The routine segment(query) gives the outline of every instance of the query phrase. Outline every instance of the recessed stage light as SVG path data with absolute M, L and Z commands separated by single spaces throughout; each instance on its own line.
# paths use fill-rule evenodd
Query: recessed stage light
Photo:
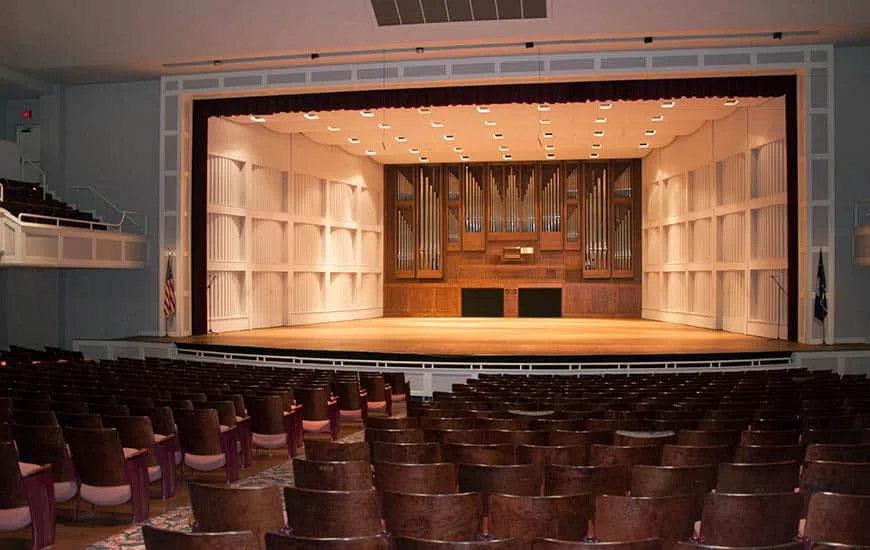
M 331 126 L 327 126 L 327 130 L 330 132 L 338 132 L 342 129 L 339 127 L 329 125 Z
M 644 149 L 649 147 L 649 144 L 645 142 L 641 142 L 639 145 L 639 148 Z
M 434 128 L 440 128 L 444 126 L 443 122 L 437 121 L 433 121 L 429 124 Z
M 374 112 L 368 111 L 360 111 L 360 115 L 367 118 L 371 118 L 375 116 Z
M 455 135 L 451 134 L 445 134 L 442 138 L 446 141 L 454 141 L 455 139 Z
M 676 105 L 675 101 L 670 100 L 672 101 L 666 101 L 661 104 L 661 108 L 668 109 L 674 108 Z
M 664 115 L 658 114 L 660 115 L 655 115 L 651 117 L 651 121 L 654 122 L 662 122 L 664 119 Z
M 505 152 L 509 150 L 509 147 L 506 145 L 500 145 L 499 144 L 498 149 L 501 152 Z
M 262 123 L 266 122 L 266 118 L 254 115 L 250 115 L 250 120 L 257 123 Z
M 484 123 L 485 126 L 496 126 L 497 124 L 495 121 L 485 120 Z
M 459 160 L 466 161 L 470 160 L 470 156 L 466 155 L 462 155 Z
M 427 107 L 421 107 L 417 109 L 418 114 L 427 115 L 431 114 L 431 110 Z
M 408 141 L 407 140 L 407 137 L 403 136 L 396 136 L 394 141 L 401 142 L 399 143 Z
M 551 151 L 555 149 L 555 145 L 551 144 L 547 144 L 543 147 L 548 151 Z
M 644 135 L 648 136 L 652 136 L 656 135 L 657 131 L 654 129 L 647 129 L 646 131 L 645 129 Z
M 730 98 L 725 101 L 723 105 L 726 106 L 734 106 L 738 105 L 739 101 L 739 99 L 735 98 Z
M 599 153 L 595 152 L 593 152 L 589 154 L 590 159 L 591 158 L 599 158 Z
M 538 111 L 550 111 L 551 108 L 549 104 L 538 104 L 537 107 Z
M 551 121 L 548 119 L 539 119 L 539 124 L 543 125 L 547 125 L 551 124 Z
M 590 146 L 594 149 L 600 149 L 602 148 L 602 144 L 598 143 L 594 143 Z
M 602 124 L 607 122 L 607 117 L 601 116 L 599 116 L 595 118 L 595 123 Z
M 612 109 L 613 105 L 612 103 L 603 103 L 599 104 L 599 109 L 604 110 L 608 110 Z
M 376 155 L 376 151 L 374 150 L 369 149 L 365 150 L 365 152 L 366 155 L 372 156 Z
M 552 139 L 553 137 L 553 133 L 551 132 L 544 132 L 542 136 L 545 139 Z
M 501 133 L 494 133 L 493 135 L 493 139 L 500 140 L 500 139 L 504 139 L 504 135 Z
M 429 161 L 428 157 L 424 156 L 420 156 L 422 157 L 419 157 L 419 162 L 424 163 L 430 162 Z
M 319 119 L 319 115 L 315 113 L 311 112 L 303 113 L 303 117 L 308 120 L 315 120 Z
M 547 153 L 546 158 L 551 160 L 556 158 L 556 155 L 553 153 Z
M 379 123 L 378 126 L 378 128 L 384 130 L 391 129 L 391 125 L 387 123 Z
M 505 160 L 512 160 L 512 155 L 510 154 L 504 154 L 502 158 Z
M 360 138 L 356 137 L 349 137 L 348 140 L 351 144 L 356 144 L 360 143 Z
M 457 153 L 462 153 L 463 151 L 463 147 L 459 146 L 455 146 L 454 148 L 453 146 L 453 151 Z
M 417 154 L 420 152 L 418 148 L 414 147 L 412 147 L 408 149 L 408 152 L 411 154 Z
M 486 106 L 477 106 L 476 109 L 479 113 L 487 113 L 491 112 L 491 111 L 490 107 Z
M 593 135 L 596 137 L 603 137 L 605 134 L 606 133 L 602 130 L 597 130 L 593 132 Z

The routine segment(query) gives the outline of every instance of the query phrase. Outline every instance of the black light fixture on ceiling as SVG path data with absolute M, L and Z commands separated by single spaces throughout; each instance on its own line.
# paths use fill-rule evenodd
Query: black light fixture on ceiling
M 776 40 L 782 40 L 783 36 L 783 33 L 778 31 L 773 33 L 773 39 Z
M 643 43 L 645 44 L 649 44 L 653 43 L 654 40 L 652 36 L 645 36 L 643 39 Z
M 424 47 L 419 47 L 419 46 L 415 48 L 415 52 L 418 54 L 420 54 L 424 53 Z
M 311 53 L 310 56 L 311 59 L 314 60 L 319 59 L 320 55 L 319 53 Z
M 532 41 L 528 41 L 526 42 L 525 43 L 525 47 L 526 49 L 530 49 L 534 47 L 535 45 L 536 44 Z

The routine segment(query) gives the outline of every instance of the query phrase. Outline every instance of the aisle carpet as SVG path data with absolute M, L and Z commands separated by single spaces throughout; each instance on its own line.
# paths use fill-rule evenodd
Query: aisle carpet
M 238 487 L 294 486 L 294 478 L 292 462 L 288 461 L 233 484 Z M 136 525 L 118 534 L 88 546 L 86 550 L 145 550 L 142 534 L 141 525 Z M 193 520 L 190 506 L 182 506 L 164 514 L 148 519 L 143 523 L 162 528 L 190 532 Z M 348 442 L 364 440 L 364 432 L 360 431 L 341 439 Z M 300 457 L 304 455 L 300 447 Z

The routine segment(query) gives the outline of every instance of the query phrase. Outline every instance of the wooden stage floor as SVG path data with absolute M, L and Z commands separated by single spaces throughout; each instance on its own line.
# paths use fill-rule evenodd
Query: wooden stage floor
M 287 352 L 296 351 L 348 352 L 366 354 L 404 354 L 442 357 L 480 355 L 503 357 L 578 356 L 582 357 L 601 356 L 688 355 L 789 353 L 799 351 L 833 350 L 832 346 L 811 346 L 655 321 L 636 319 L 586 318 L 378 318 L 374 319 L 241 331 L 174 339 L 179 346 L 191 345 L 208 347 L 257 348 Z

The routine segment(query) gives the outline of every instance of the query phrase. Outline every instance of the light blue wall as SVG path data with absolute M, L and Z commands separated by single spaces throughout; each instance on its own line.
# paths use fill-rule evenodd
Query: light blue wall
M 835 51 L 835 170 L 836 174 L 835 217 L 836 263 L 835 282 L 835 338 L 864 338 L 870 341 L 870 267 L 859 266 L 852 264 L 852 241 L 853 211 L 855 200 L 870 200 L 870 141 L 867 136 L 870 125 L 870 107 L 867 99 L 870 95 L 870 47 L 837 47 Z

